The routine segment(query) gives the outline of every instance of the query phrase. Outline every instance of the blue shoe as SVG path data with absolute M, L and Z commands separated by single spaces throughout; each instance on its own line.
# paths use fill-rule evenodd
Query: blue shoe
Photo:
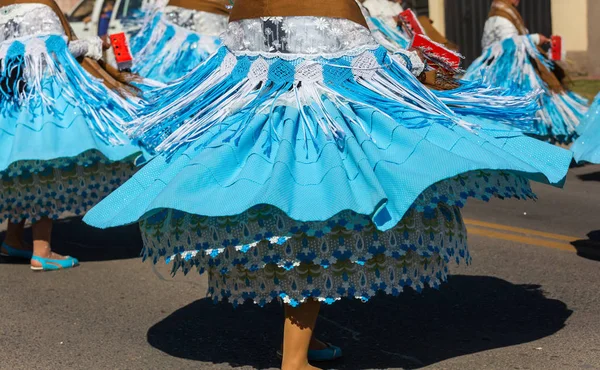
M 39 267 L 35 267 L 31 266 L 31 269 L 35 271 L 48 271 L 61 270 L 71 268 L 79 265 L 79 261 L 75 258 L 68 256 L 64 259 L 54 259 L 44 258 L 36 256 L 32 256 L 30 260 L 39 262 L 43 266 Z
M 26 259 L 31 259 L 33 255 L 33 251 L 26 251 L 18 249 L 11 247 L 5 243 L 2 243 L 2 245 L 0 251 L 0 256 L 4 257 L 8 257 Z
M 327 346 L 327 348 L 320 350 L 308 350 L 308 360 L 312 362 L 322 362 L 333 361 L 338 359 L 342 357 L 342 349 L 329 343 L 325 343 Z

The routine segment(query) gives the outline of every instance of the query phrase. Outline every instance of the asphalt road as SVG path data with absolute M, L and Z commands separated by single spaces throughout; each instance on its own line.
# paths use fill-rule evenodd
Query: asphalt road
M 452 268 L 454 276 L 439 291 L 427 290 L 421 295 L 409 292 L 398 298 L 380 297 L 367 304 L 345 301 L 323 309 L 318 328 L 319 337 L 344 347 L 346 358 L 325 368 L 338 369 L 545 369 L 600 369 L 600 166 L 588 166 L 572 170 L 564 190 L 536 185 L 539 202 L 493 201 L 489 204 L 471 202 L 463 212 L 469 228 L 473 265 Z M 140 249 L 139 234 L 134 226 L 105 232 L 89 228 L 76 219 L 57 224 L 53 241 L 56 250 L 81 257 L 82 265 L 74 270 L 51 273 L 32 273 L 26 264 L 4 259 L 0 265 L 0 369 L 270 369 L 279 366 L 274 353 L 280 342 L 281 308 L 276 304 L 262 310 L 249 304 L 234 310 L 227 304 L 214 305 L 205 297 L 206 280 L 198 275 L 170 277 L 167 268 L 154 268 L 136 258 Z

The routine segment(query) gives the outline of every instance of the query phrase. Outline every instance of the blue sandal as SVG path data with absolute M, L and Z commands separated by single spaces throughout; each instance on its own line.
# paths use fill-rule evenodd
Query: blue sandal
M 54 259 L 44 258 L 37 256 L 32 256 L 30 260 L 39 262 L 43 266 L 39 267 L 30 266 L 33 271 L 51 271 L 67 269 L 72 268 L 79 265 L 79 261 L 75 258 L 68 256 L 64 259 Z
M 0 256 L 5 257 L 17 258 L 26 259 L 31 259 L 33 255 L 33 251 L 27 251 L 14 248 L 10 246 L 3 242 L 0 251 Z
M 312 362 L 322 362 L 333 361 L 338 359 L 342 357 L 342 352 L 341 348 L 333 345 L 329 343 L 325 343 L 328 347 L 321 350 L 308 350 L 308 360 Z

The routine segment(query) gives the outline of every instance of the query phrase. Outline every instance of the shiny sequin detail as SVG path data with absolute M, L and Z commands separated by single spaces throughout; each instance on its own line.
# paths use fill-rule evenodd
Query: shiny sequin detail
M 59 18 L 50 7 L 40 4 L 18 4 L 0 8 L 0 42 L 22 37 L 45 34 L 64 34 L 64 30 Z
M 222 37 L 224 44 L 233 52 L 237 54 L 245 52 L 272 52 L 294 54 L 302 54 L 306 57 L 312 55 L 332 54 L 369 45 L 375 46 L 377 45 L 369 30 L 359 24 L 345 19 L 313 17 L 265 17 L 267 18 L 243 20 L 229 23 L 227 31 Z

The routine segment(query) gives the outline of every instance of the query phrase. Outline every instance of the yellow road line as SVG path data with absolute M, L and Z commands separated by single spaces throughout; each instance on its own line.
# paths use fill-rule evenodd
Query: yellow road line
M 473 226 L 469 226 L 467 230 L 469 235 L 475 235 L 516 242 L 518 243 L 544 247 L 566 251 L 573 252 L 577 251 L 575 247 L 567 242 L 553 241 L 536 237 L 531 237 L 512 234 L 504 232 L 481 228 Z
M 537 236 L 549 239 L 572 242 L 583 238 L 578 237 L 562 235 L 544 232 L 534 230 L 491 223 L 470 219 L 464 219 L 464 221 L 467 226 L 471 226 L 480 227 L 504 231 L 508 231 L 521 234 Z

